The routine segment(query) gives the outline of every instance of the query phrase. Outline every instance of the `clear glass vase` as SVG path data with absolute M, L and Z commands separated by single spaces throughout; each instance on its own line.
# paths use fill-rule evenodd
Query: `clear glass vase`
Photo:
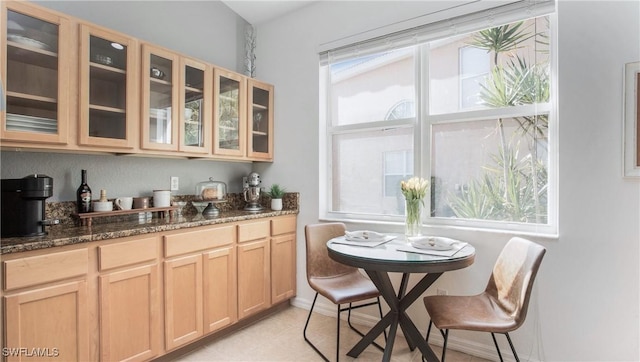
M 417 236 L 421 236 L 421 228 L 422 214 L 423 204 L 421 199 L 405 199 L 405 235 L 408 237 Z

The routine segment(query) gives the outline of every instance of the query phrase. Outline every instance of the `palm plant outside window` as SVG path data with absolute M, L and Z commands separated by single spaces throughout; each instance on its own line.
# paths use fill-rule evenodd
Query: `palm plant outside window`
M 549 15 L 495 26 L 470 33 L 441 38 L 413 46 L 330 62 L 325 69 L 327 116 L 329 194 L 327 198 L 327 217 L 401 220 L 404 208 L 400 194 L 392 195 L 388 183 L 389 155 L 407 151 L 414 155 L 413 175 L 431 178 L 428 219 L 426 223 L 466 225 L 504 229 L 535 230 L 552 230 L 555 226 L 554 177 L 555 157 L 553 117 L 551 29 Z M 399 103 L 412 106 L 400 117 L 389 117 L 390 111 Z

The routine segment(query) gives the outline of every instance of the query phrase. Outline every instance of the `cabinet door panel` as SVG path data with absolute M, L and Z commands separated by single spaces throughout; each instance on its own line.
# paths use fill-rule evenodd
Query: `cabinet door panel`
M 0 137 L 3 140 L 67 145 L 69 137 L 69 115 L 72 92 L 70 90 L 70 64 L 72 52 L 71 26 L 69 19 L 23 2 L 1 2 L 2 17 L 0 24 L 6 22 L 7 26 L 2 28 L 0 43 L 2 50 L 0 54 L 0 80 L 6 93 L 6 112 L 0 112 Z
M 87 288 L 85 280 L 50 287 L 42 288 L 5 297 L 6 348 L 25 348 L 31 351 L 39 351 L 38 360 L 53 361 L 89 361 L 89 350 L 88 331 L 89 325 L 87 305 Z M 18 361 L 27 357 L 18 354 L 9 357 L 7 361 Z
M 179 97 L 179 69 L 180 65 L 178 55 L 174 53 L 143 43 L 142 50 L 142 77 L 143 81 L 142 96 L 142 134 L 141 145 L 142 149 L 173 151 L 178 151 Z
M 275 237 L 271 239 L 271 292 L 272 304 L 288 299 L 296 295 L 296 241 L 295 234 L 282 235 L 284 236 Z
M 124 271 L 111 273 L 100 277 L 101 356 L 103 361 L 141 361 L 150 359 L 159 353 L 161 340 L 160 327 L 160 310 L 158 290 L 158 265 L 154 264 Z
M 213 153 L 217 155 L 223 155 L 234 156 L 242 158 L 246 155 L 246 141 L 247 103 L 246 78 L 239 74 L 217 68 L 214 71 L 214 111 L 213 116 L 215 128 Z
M 212 82 L 212 71 L 210 66 L 204 63 L 184 57 L 180 61 L 181 68 L 180 87 L 180 97 L 179 102 L 181 111 L 179 115 L 180 127 L 179 135 L 180 139 L 179 150 L 185 152 L 204 155 L 211 152 L 211 146 L 212 130 L 211 126 Z
M 235 246 L 230 246 L 206 253 L 204 256 L 204 311 L 205 333 L 209 333 L 237 322 L 237 288 L 236 257 Z
M 139 93 L 138 66 L 138 44 L 136 40 L 121 34 L 81 23 L 80 30 L 80 83 L 79 100 L 80 104 L 79 143 L 86 146 L 98 146 L 102 147 L 132 149 L 136 144 L 137 138 L 138 112 L 138 102 L 131 101 L 138 98 Z
M 248 147 L 248 158 L 253 160 L 264 161 L 273 161 L 273 113 L 273 95 L 274 89 L 272 85 L 249 79 L 248 82 L 248 96 L 249 108 L 248 119 L 249 129 L 247 137 Z
M 269 243 L 267 239 L 264 239 L 238 245 L 238 317 L 241 319 L 262 310 L 267 308 L 271 305 L 270 298 L 270 285 L 269 264 L 270 260 L 269 247 Z
M 165 261 L 165 341 L 167 350 L 175 348 L 200 337 L 203 333 L 203 316 L 202 312 L 203 300 L 202 277 L 202 255 L 198 254 Z

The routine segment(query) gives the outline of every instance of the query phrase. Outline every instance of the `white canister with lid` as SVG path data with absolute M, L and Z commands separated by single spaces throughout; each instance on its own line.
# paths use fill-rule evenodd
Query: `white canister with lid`
M 167 190 L 154 190 L 153 193 L 153 206 L 156 207 L 167 207 L 171 206 L 171 191 Z

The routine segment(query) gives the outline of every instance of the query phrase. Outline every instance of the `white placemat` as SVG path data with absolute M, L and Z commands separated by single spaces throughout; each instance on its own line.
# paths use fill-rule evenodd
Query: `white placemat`
M 406 252 L 425 254 L 439 256 L 444 256 L 449 257 L 453 256 L 463 248 L 469 244 L 461 241 L 458 241 L 452 245 L 452 249 L 448 250 L 437 250 L 421 248 L 415 248 L 409 244 L 397 247 L 396 250 Z
M 331 242 L 336 244 L 340 244 L 356 246 L 367 247 L 374 247 L 383 244 L 392 240 L 396 238 L 396 236 L 389 235 L 385 235 L 384 239 L 380 240 L 371 241 L 359 240 L 347 240 L 344 236 L 337 238 L 333 239 Z

